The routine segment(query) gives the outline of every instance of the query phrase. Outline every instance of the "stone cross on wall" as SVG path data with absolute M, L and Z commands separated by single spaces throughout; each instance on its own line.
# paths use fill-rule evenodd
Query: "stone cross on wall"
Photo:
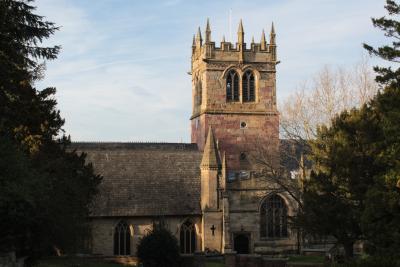
M 210 229 L 212 232 L 213 237 L 214 236 L 214 232 L 216 229 L 216 228 L 213 224 L 212 227 Z

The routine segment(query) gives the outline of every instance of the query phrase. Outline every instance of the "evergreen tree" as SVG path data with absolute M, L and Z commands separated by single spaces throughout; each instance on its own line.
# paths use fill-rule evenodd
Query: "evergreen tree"
M 373 149 L 373 153 L 374 163 L 381 166 L 380 171 L 374 178 L 374 183 L 367 190 L 365 200 L 365 207 L 361 219 L 361 224 L 365 237 L 371 244 L 369 252 L 386 255 L 395 255 L 400 249 L 400 189 L 399 185 L 400 177 L 400 163 L 399 159 L 400 151 L 400 108 L 399 104 L 400 98 L 400 87 L 393 85 L 385 88 L 370 104 L 370 116 L 374 118 L 374 122 L 377 127 L 371 142 Z
M 395 63 L 400 63 L 400 23 L 398 20 L 398 16 L 400 13 L 400 5 L 393 0 L 386 0 L 386 5 L 385 7 L 388 12 L 389 17 L 373 18 L 372 21 L 374 26 L 379 28 L 385 32 L 385 36 L 393 39 L 392 43 L 378 48 L 375 48 L 367 44 L 364 44 L 364 48 L 371 54 L 375 55 L 385 60 Z M 377 73 L 376 81 L 385 85 L 389 85 L 395 83 L 400 85 L 400 69 L 398 68 L 393 70 L 391 67 L 382 67 L 376 66 L 374 69 Z
M 377 67 L 374 68 L 378 75 L 376 80 L 384 86 L 383 91 L 379 93 L 370 103 L 370 108 L 371 116 L 375 117 L 375 122 L 378 127 L 372 142 L 376 152 L 374 156 L 374 161 L 383 166 L 382 172 L 374 177 L 374 186 L 370 187 L 366 195 L 366 208 L 363 213 L 362 218 L 362 225 L 363 231 L 366 237 L 371 243 L 371 252 L 387 255 L 396 255 L 400 249 L 400 163 L 399 159 L 400 151 L 400 107 L 399 103 L 400 99 L 400 68 L 386 67 Z M 374 48 L 366 44 L 364 46 L 370 53 L 395 64 L 400 62 L 400 23 L 397 18 L 400 13 L 400 5 L 393 0 L 387 0 L 385 7 L 388 13 L 389 17 L 373 18 L 372 21 L 374 26 L 379 28 L 385 32 L 385 36 L 389 37 L 393 39 L 392 43 L 378 48 Z
M 153 223 L 153 229 L 141 239 L 137 247 L 137 255 L 144 267 L 172 267 L 179 266 L 180 260 L 178 241 L 172 233 L 165 227 L 165 223 L 161 220 L 162 221 Z
M 94 174 L 92 166 L 85 163 L 85 155 L 78 155 L 69 148 L 70 140 L 64 136 L 62 127 L 64 123 L 56 106 L 55 87 L 37 91 L 33 83 L 44 76 L 44 63 L 40 61 L 56 59 L 60 46 L 48 47 L 40 46 L 43 40 L 50 37 L 58 28 L 52 23 L 47 21 L 41 16 L 34 14 L 35 9 L 31 4 L 33 0 L 0 0 L 0 143 L 4 145 L 0 154 L 0 236 L 0 251 L 13 250 L 20 254 L 32 256 L 48 252 L 53 246 L 65 251 L 73 251 L 86 235 L 88 230 L 87 219 L 90 206 L 101 178 Z
M 367 107 L 365 106 L 360 110 L 346 111 L 337 116 L 330 127 L 324 126 L 319 129 L 316 140 L 312 141 L 312 160 L 314 165 L 310 180 L 306 182 L 303 196 L 304 208 L 295 222 L 308 233 L 335 237 L 338 243 L 344 247 L 347 258 L 353 257 L 353 244 L 363 237 L 361 226 L 361 218 L 365 205 L 365 195 L 368 189 L 373 183 L 373 176 L 380 172 L 381 166 L 375 164 L 370 141 L 376 129 L 367 111 Z
M 0 5 L 0 133 L 8 135 L 19 142 L 32 152 L 36 151 L 44 140 L 58 135 L 64 122 L 61 118 L 54 99 L 55 88 L 48 88 L 38 91 L 33 87 L 33 83 L 43 76 L 44 64 L 38 61 L 55 59 L 59 51 L 60 46 L 48 47 L 38 46 L 42 41 L 52 35 L 58 28 L 52 23 L 43 21 L 43 17 L 33 14 L 35 8 L 29 4 L 32 0 L 25 1 L 13 0 L 1 0 Z

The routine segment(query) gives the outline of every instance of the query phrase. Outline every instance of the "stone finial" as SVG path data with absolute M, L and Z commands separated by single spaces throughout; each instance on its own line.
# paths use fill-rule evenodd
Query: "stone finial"
M 263 28 L 262 32 L 260 44 L 261 46 L 261 50 L 266 50 L 266 41 L 265 32 Z
M 223 35 L 222 40 L 223 44 L 224 43 L 226 42 L 225 37 L 225 35 Z
M 202 41 L 201 30 L 199 26 L 198 29 L 196 36 L 196 45 L 202 46 L 200 45 L 202 45 Z
M 240 20 L 238 29 L 238 33 L 244 33 L 243 25 L 242 20 L 241 18 Z
M 274 23 L 272 22 L 271 30 L 270 35 L 270 44 L 275 44 L 275 38 L 276 36 L 274 27 Z
M 207 43 L 211 42 L 211 31 L 208 17 L 207 20 L 205 35 L 205 42 Z
M 195 35 L 193 35 L 192 47 L 195 47 L 196 46 Z
M 218 151 L 213 133 L 211 126 L 210 125 L 209 129 L 206 142 L 204 148 L 203 155 L 201 163 L 201 167 L 205 168 L 214 169 L 218 169 L 220 165 L 220 161 L 219 158 Z
M 241 19 L 239 23 L 238 32 L 238 43 L 243 44 L 244 42 L 244 33 L 242 19 Z
M 254 36 L 252 36 L 252 40 L 251 43 L 254 44 L 255 43 L 254 38 Z

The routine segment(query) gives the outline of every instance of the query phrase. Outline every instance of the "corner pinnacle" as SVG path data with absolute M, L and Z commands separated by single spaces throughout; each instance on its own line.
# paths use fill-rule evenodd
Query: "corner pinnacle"
M 215 140 L 211 126 L 210 125 L 206 141 L 203 152 L 203 156 L 202 158 L 201 165 L 202 167 L 211 168 L 219 168 L 220 164 L 220 163 L 217 146 Z
M 261 50 L 266 50 L 266 41 L 265 32 L 263 28 L 262 32 L 260 44 L 261 46 Z
M 199 26 L 198 29 L 195 40 L 196 42 L 196 47 L 197 45 L 201 46 L 202 45 L 202 41 L 201 30 Z
M 240 20 L 238 29 L 238 33 L 244 33 L 243 25 L 242 20 L 241 18 Z
M 205 42 L 207 43 L 211 42 L 211 31 L 210 27 L 209 18 L 207 18 L 206 28 L 205 33 Z

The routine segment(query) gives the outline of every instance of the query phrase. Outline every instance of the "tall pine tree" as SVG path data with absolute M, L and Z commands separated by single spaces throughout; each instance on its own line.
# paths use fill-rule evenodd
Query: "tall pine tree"
M 64 251 L 74 251 L 88 232 L 87 218 L 90 211 L 89 208 L 101 179 L 98 175 L 94 174 L 92 166 L 85 163 L 85 155 L 79 155 L 69 149 L 70 139 L 64 136 L 62 127 L 64 123 L 56 106 L 55 87 L 38 90 L 33 86 L 36 80 L 43 78 L 44 70 L 43 61 L 55 59 L 60 50 L 60 46 L 48 47 L 41 46 L 42 42 L 58 29 L 53 23 L 45 21 L 43 17 L 33 13 L 35 9 L 31 0 L 0 0 L 0 141 L 2 145 L 0 149 L 0 229 L 0 251 L 14 250 L 19 254 L 33 256 L 43 254 L 56 247 Z
M 362 218 L 362 226 L 366 239 L 370 241 L 371 247 L 371 253 L 390 255 L 396 255 L 400 249 L 400 155 L 400 68 L 398 64 L 400 61 L 400 23 L 399 19 L 400 11 L 400 5 L 393 0 L 387 0 L 385 7 L 389 15 L 387 16 L 372 19 L 373 25 L 384 31 L 386 36 L 392 39 L 391 44 L 376 48 L 364 44 L 364 48 L 372 54 L 392 63 L 393 67 L 381 67 L 377 66 L 373 69 L 378 73 L 376 80 L 383 85 L 383 90 L 370 102 L 370 109 L 371 115 L 375 118 L 378 129 L 372 142 L 376 151 L 374 158 L 377 163 L 385 166 L 380 174 L 374 177 L 375 182 L 373 186 L 369 188 L 366 197 L 366 208 L 363 213 Z
M 387 0 L 385 7 L 388 13 L 388 17 L 384 16 L 379 18 L 373 18 L 372 22 L 374 26 L 384 31 L 385 32 L 385 36 L 392 39 L 391 44 L 382 46 L 382 47 L 375 48 L 367 44 L 364 44 L 364 48 L 371 54 L 375 55 L 385 60 L 389 61 L 393 63 L 400 63 L 400 23 L 398 20 L 398 16 L 400 13 L 400 5 L 393 0 Z M 396 84 L 400 84 L 400 68 L 393 69 L 390 67 L 381 67 L 377 66 L 373 68 L 378 74 L 376 78 L 377 82 L 381 83 L 385 85 Z

